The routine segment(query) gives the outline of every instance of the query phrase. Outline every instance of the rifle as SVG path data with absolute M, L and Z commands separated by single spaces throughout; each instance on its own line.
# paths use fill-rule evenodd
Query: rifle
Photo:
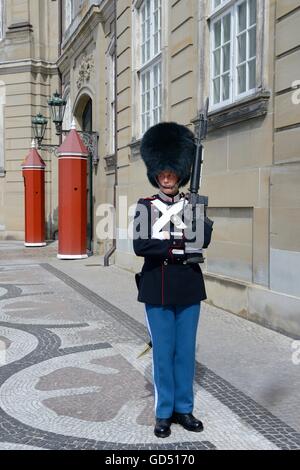
M 195 138 L 196 149 L 194 162 L 192 168 L 189 192 L 187 198 L 191 205 L 192 213 L 192 229 L 195 234 L 196 228 L 196 207 L 198 203 L 204 205 L 204 216 L 206 216 L 206 211 L 208 204 L 208 196 L 200 196 L 198 193 L 202 180 L 202 168 L 204 151 L 203 142 L 207 135 L 208 119 L 209 98 L 207 98 L 205 103 L 204 112 L 199 114 L 199 123 L 198 134 Z M 186 257 L 189 264 L 200 263 L 204 263 L 204 258 L 202 252 L 193 253 L 187 253 Z

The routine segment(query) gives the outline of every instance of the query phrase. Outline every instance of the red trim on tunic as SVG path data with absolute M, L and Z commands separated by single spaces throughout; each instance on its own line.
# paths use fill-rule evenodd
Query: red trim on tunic
M 168 258 L 170 258 L 172 263 L 174 262 L 174 255 L 172 249 L 173 251 L 173 247 L 170 247 L 168 251 Z

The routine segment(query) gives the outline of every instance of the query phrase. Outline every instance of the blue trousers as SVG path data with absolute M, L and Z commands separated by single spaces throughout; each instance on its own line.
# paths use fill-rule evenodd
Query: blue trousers
M 166 306 L 152 305 L 145 303 L 147 327 L 152 341 L 153 367 L 153 373 L 155 396 L 155 414 L 157 418 L 168 418 L 172 416 L 173 411 L 180 413 L 192 413 L 194 402 L 193 385 L 195 369 L 195 358 L 196 336 L 201 304 L 197 304 L 180 306 Z

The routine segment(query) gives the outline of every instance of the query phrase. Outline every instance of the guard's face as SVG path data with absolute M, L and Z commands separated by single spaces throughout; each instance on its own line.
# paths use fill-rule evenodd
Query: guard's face
M 168 170 L 167 170 L 160 172 L 157 177 L 158 182 L 161 188 L 165 194 L 176 194 L 178 190 L 177 184 L 179 180 L 178 176 L 173 172 Z

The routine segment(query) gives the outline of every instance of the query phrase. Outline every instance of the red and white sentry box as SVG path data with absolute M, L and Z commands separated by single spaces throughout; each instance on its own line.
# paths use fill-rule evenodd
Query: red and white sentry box
M 87 231 L 87 163 L 88 151 L 75 128 L 75 123 L 73 120 L 71 130 L 58 150 L 58 155 L 59 163 L 58 167 L 59 177 L 59 197 L 58 216 L 59 220 L 58 233 L 58 253 L 57 257 L 60 259 L 78 259 L 87 258 L 87 249 L 86 245 Z
M 46 245 L 45 238 L 45 169 L 46 165 L 36 149 L 34 140 L 29 153 L 22 164 L 22 172 L 24 180 L 25 206 L 25 241 L 24 245 L 27 247 L 41 247 Z

